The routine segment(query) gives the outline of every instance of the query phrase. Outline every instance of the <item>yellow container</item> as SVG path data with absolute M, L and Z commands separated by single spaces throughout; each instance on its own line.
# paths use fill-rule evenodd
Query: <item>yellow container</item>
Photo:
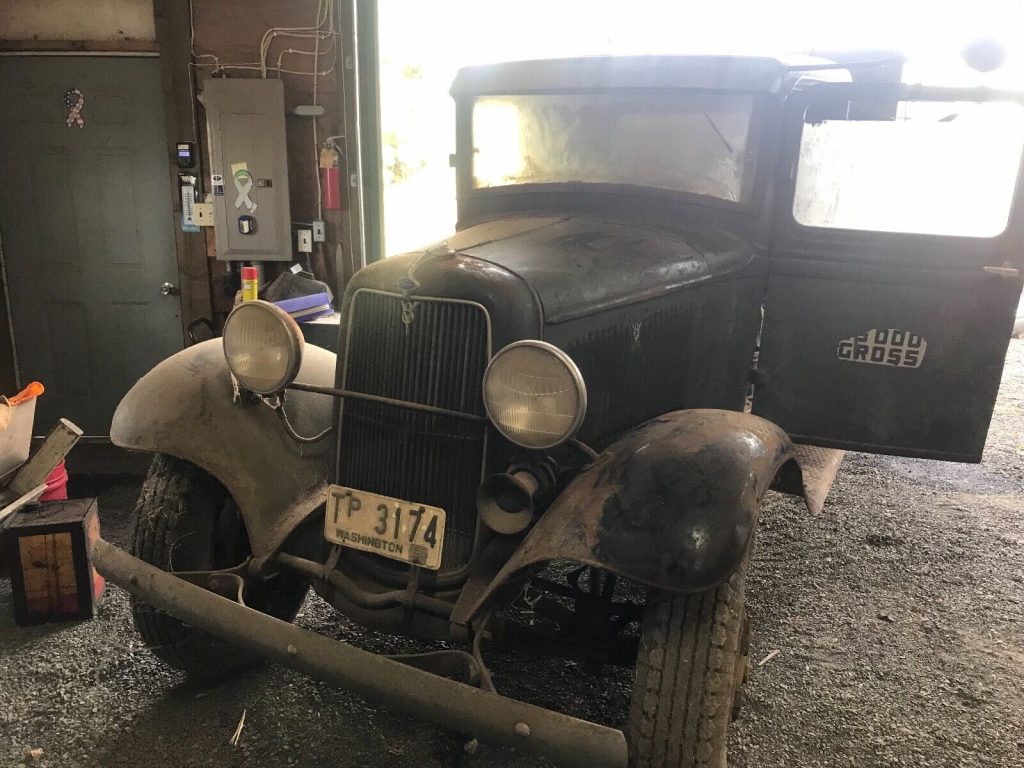
M 242 277 L 241 281 L 242 289 L 242 301 L 250 301 L 258 299 L 259 282 L 258 275 L 259 271 L 257 267 L 242 267 Z

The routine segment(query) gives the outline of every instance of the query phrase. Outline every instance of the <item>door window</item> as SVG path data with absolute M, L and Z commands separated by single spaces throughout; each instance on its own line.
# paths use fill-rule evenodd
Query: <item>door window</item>
M 796 222 L 807 227 L 986 238 L 998 236 L 1005 230 L 1011 208 L 1024 139 L 1024 109 L 1017 103 L 900 101 L 894 115 L 879 119 L 817 119 L 808 112 L 802 132 L 792 212 Z

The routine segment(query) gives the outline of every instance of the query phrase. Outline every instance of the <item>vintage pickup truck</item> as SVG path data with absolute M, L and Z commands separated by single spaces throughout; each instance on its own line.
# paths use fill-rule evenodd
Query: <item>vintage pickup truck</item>
M 462 70 L 456 79 L 458 226 L 448 241 L 363 268 L 345 289 L 338 356 L 308 345 L 291 319 L 264 301 L 241 303 L 229 317 L 221 339 L 193 346 L 160 364 L 127 394 L 115 415 L 111 438 L 120 446 L 157 454 L 140 498 L 129 555 L 100 540 L 93 552 L 98 570 L 133 593 L 135 624 L 154 652 L 178 667 L 209 676 L 265 656 L 353 690 L 377 704 L 422 716 L 466 735 L 577 766 L 725 766 L 729 725 L 747 667 L 744 577 L 762 500 L 771 487 L 802 494 L 819 510 L 841 449 L 966 462 L 980 461 L 1021 286 L 1022 208 L 1019 188 L 1024 112 L 1017 93 L 903 86 L 887 62 L 682 56 L 575 59 L 510 63 Z M 525 603 L 545 620 L 531 646 L 637 669 L 624 731 L 502 697 L 484 664 L 484 645 L 530 637 L 516 613 Z M 289 624 L 310 586 L 348 617 L 373 629 L 448 642 L 450 647 L 422 655 L 382 658 Z

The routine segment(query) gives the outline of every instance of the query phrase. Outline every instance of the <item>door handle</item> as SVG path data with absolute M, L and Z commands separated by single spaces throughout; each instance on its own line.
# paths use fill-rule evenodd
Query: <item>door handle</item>
M 169 282 L 164 282 L 160 287 L 160 293 L 165 296 L 174 296 L 179 294 L 179 289 L 173 283 Z
M 984 266 L 983 271 L 988 274 L 1007 279 L 1014 279 L 1020 277 L 1020 271 L 1016 268 L 1008 266 Z

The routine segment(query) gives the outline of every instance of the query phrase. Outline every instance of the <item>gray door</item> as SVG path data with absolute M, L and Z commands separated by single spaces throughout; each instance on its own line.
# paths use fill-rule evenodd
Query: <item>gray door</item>
M 160 294 L 163 282 L 178 283 L 158 58 L 76 57 L 0 57 L 0 153 L 4 175 L 0 188 L 0 227 L 21 384 L 38 378 L 48 390 L 37 406 L 36 432 L 44 432 L 59 416 L 69 417 L 89 435 L 107 435 L 115 405 L 131 385 L 157 362 L 182 348 L 179 299 Z M 71 88 L 80 91 L 84 100 L 80 115 L 85 125 L 67 124 L 69 110 L 64 97 Z
M 834 448 L 965 462 L 980 462 L 1000 382 L 1024 268 L 1024 187 L 1016 181 L 1024 171 L 1024 98 L 1015 93 L 866 83 L 824 83 L 808 87 L 791 100 L 784 161 L 785 193 L 777 196 L 779 215 L 767 282 L 759 364 L 765 378 L 754 394 L 753 411 L 783 427 L 795 441 Z

